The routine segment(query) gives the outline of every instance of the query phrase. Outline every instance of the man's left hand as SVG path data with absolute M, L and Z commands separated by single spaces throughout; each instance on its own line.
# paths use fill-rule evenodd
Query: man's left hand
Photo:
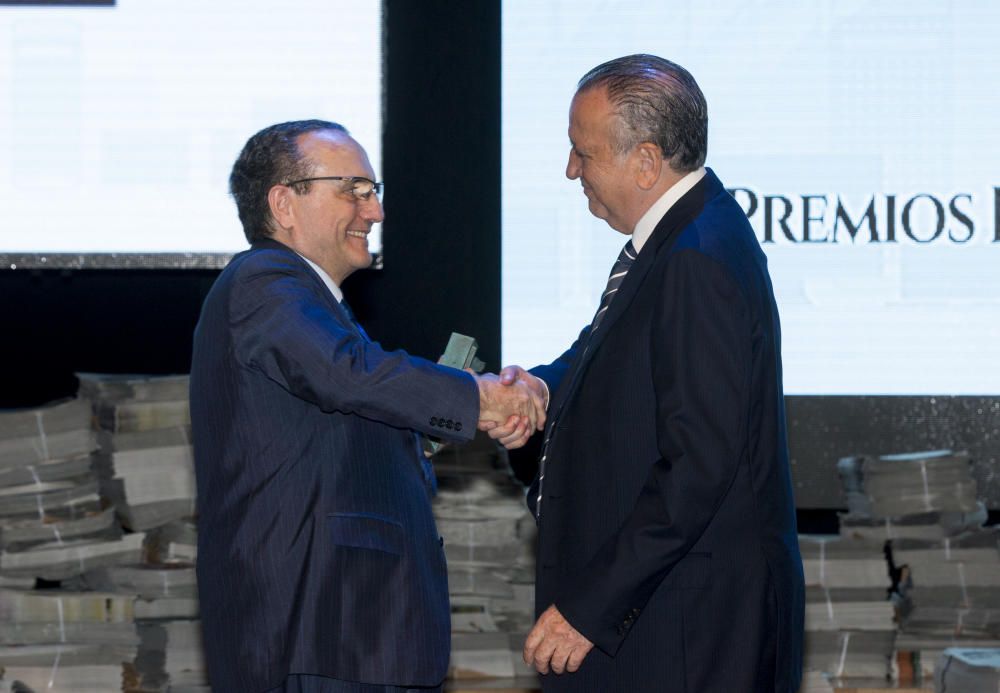
M 547 674 L 550 670 L 557 674 L 577 671 L 584 659 L 593 647 L 593 643 L 577 631 L 561 614 L 553 604 L 540 617 L 526 639 L 523 654 L 524 663 L 534 667 L 540 674 Z

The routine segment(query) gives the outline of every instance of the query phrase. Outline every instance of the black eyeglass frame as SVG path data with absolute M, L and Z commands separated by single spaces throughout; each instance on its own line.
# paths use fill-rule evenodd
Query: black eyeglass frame
M 350 191 L 357 199 L 365 201 L 369 199 L 373 193 L 380 200 L 384 186 L 384 182 L 377 182 L 362 176 L 322 176 L 320 177 L 313 177 L 282 183 L 286 186 L 293 186 L 302 183 L 323 180 L 350 181 L 353 185 L 363 181 L 372 185 L 372 189 L 367 193 L 358 193 L 353 186 Z

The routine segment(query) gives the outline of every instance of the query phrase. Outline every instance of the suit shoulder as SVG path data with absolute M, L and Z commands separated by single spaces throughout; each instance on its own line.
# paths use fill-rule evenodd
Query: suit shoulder
M 686 264 L 705 265 L 707 261 L 732 279 L 748 295 L 754 293 L 752 288 L 764 281 L 767 274 L 767 260 L 747 219 L 736 201 L 723 191 L 722 195 L 709 200 L 703 212 L 681 231 L 669 254 L 667 261 L 669 265 Z
M 252 248 L 234 257 L 224 272 L 234 278 L 243 279 L 265 273 L 292 274 L 308 274 L 308 268 L 304 261 L 291 250 L 279 248 Z
M 293 250 L 281 248 L 264 247 L 251 249 L 235 256 L 217 280 L 215 285 L 241 293 L 245 290 L 256 290 L 279 283 L 283 286 L 300 285 L 322 295 L 322 281 Z
M 212 306 L 224 311 L 231 318 L 256 309 L 262 302 L 271 300 L 288 301 L 304 297 L 322 297 L 325 290 L 321 281 L 298 255 L 287 249 L 266 247 L 251 249 L 236 255 L 219 276 L 206 298 L 205 307 Z
M 686 250 L 699 252 L 709 256 L 724 265 L 732 267 L 747 263 L 755 265 L 763 261 L 764 256 L 749 221 L 738 204 L 725 190 L 707 201 L 703 211 L 688 224 L 680 233 L 672 249 L 671 255 Z

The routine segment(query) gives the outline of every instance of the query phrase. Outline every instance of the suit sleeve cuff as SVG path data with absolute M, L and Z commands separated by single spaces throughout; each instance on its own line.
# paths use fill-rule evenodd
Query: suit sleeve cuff
M 637 608 L 627 614 L 623 615 L 618 623 L 612 624 L 600 614 L 591 612 L 586 601 L 565 598 L 556 601 L 555 606 L 567 621 L 596 647 L 609 656 L 614 657 L 621 646 L 639 612 Z

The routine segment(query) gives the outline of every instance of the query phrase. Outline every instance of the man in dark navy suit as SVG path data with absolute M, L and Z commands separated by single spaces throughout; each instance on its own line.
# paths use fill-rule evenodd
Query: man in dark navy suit
M 229 184 L 251 249 L 234 257 L 208 294 L 195 334 L 191 382 L 191 408 L 198 489 L 199 531 L 198 579 L 207 661 L 213 690 L 223 693 L 268 691 L 377 693 L 438 690 L 447 670 L 450 648 L 450 617 L 444 554 L 429 506 L 434 476 L 421 452 L 420 433 L 460 442 L 472 437 L 479 419 L 505 420 L 511 415 L 523 417 L 526 425 L 543 425 L 545 404 L 523 386 L 515 393 L 490 376 L 477 377 L 398 352 L 387 352 L 369 340 L 343 300 L 340 284 L 353 272 L 371 264 L 366 235 L 383 217 L 378 184 L 364 149 L 337 123 L 313 120 L 278 124 L 251 137 L 233 167 Z
M 787 449 L 782 392 L 779 321 L 764 255 L 743 212 L 705 163 L 708 107 L 693 77 L 681 67 L 655 56 L 635 55 L 600 64 L 581 79 L 570 109 L 568 178 L 580 181 L 591 212 L 629 239 L 613 267 L 598 310 L 572 347 L 551 364 L 526 371 L 511 366 L 501 374 L 504 381 L 552 391 L 538 474 L 527 499 L 539 522 L 536 624 L 525 642 L 525 660 L 543 674 L 543 690 L 583 693 L 797 693 L 801 672 L 804 594 Z M 514 419 L 506 426 L 481 425 L 510 448 L 522 445 L 531 431 Z

